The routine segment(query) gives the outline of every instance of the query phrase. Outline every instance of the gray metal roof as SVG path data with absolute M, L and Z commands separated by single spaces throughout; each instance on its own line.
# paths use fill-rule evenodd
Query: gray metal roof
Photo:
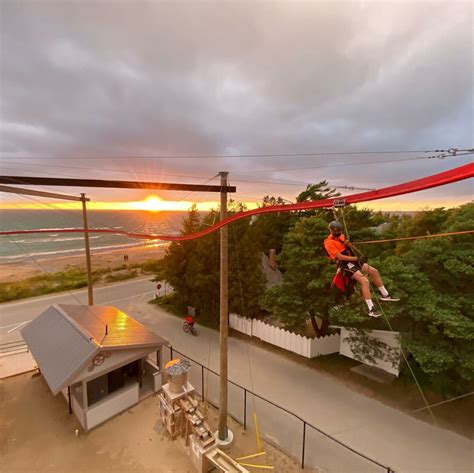
M 53 305 L 41 314 L 21 330 L 22 335 L 33 355 L 52 392 L 56 394 L 67 385 L 70 380 L 86 365 L 96 352 L 106 349 L 152 348 L 167 345 L 168 341 L 148 329 L 134 319 L 118 309 L 108 306 Z
M 70 379 L 92 356 L 97 351 L 98 345 L 91 340 L 64 316 L 57 306 L 51 306 L 21 330 L 22 335 L 34 357 L 53 394 L 57 394 L 62 389 L 64 382 Z

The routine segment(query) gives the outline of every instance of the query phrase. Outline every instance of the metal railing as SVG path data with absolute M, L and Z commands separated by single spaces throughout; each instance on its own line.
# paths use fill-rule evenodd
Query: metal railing
M 248 401 L 250 395 L 252 397 L 254 412 L 256 409 L 256 401 L 260 403 L 258 408 L 260 421 L 267 424 L 261 431 L 269 431 L 273 434 L 265 439 L 281 449 L 290 456 L 301 459 L 301 469 L 306 466 L 321 467 L 321 461 L 326 471 L 355 471 L 374 472 L 383 470 L 388 473 L 394 473 L 393 469 L 355 449 L 313 425 L 289 410 L 253 392 L 229 379 L 229 393 L 228 414 L 246 430 L 249 426 L 247 421 Z M 176 355 L 182 356 L 200 368 L 200 376 L 196 376 L 196 371 L 191 370 L 190 376 L 195 385 L 196 392 L 200 392 L 201 398 L 218 409 L 218 398 L 217 400 L 219 374 L 181 352 L 170 346 L 169 350 L 170 360 Z M 307 443 L 311 443 L 312 457 L 308 463 Z M 353 466 L 358 462 L 364 462 L 359 466 L 365 465 L 359 470 Z M 299 431 L 299 441 L 295 443 L 295 434 Z M 208 377 L 211 373 L 215 378 L 213 384 Z M 239 396 L 242 401 L 237 401 Z M 207 372 L 207 384 L 205 380 Z M 212 398 L 217 399 L 213 403 Z M 240 402 L 240 408 L 236 408 Z

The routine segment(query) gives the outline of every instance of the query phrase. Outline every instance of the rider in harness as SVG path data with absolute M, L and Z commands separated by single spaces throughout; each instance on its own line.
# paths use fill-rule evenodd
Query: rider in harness
M 354 255 L 351 245 L 346 239 L 343 233 L 343 228 L 340 222 L 334 220 L 329 225 L 330 234 L 324 241 L 324 246 L 330 259 L 337 261 L 338 267 L 338 272 L 334 278 L 333 282 L 343 293 L 345 289 L 345 281 L 354 280 L 361 286 L 362 294 L 368 308 L 368 315 L 371 317 L 379 317 L 381 314 L 375 310 L 372 298 L 369 281 L 367 275 L 373 280 L 381 295 L 378 300 L 385 301 L 399 301 L 399 298 L 391 297 L 385 287 L 377 269 L 367 265 L 367 257 L 358 257 Z

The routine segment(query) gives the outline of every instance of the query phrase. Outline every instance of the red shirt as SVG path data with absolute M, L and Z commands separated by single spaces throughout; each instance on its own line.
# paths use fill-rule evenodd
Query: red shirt
M 331 259 L 335 260 L 338 253 L 343 253 L 347 248 L 344 242 L 346 241 L 345 237 L 342 233 L 339 237 L 334 237 L 331 233 L 324 241 L 324 246 L 330 258 Z
M 186 320 L 186 321 L 189 325 L 193 325 L 194 324 L 194 320 L 192 316 L 187 316 L 185 320 Z

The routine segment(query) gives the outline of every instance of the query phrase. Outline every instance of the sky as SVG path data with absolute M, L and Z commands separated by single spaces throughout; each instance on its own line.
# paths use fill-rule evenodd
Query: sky
M 473 2 L 437 1 L 300 2 L 196 1 L 189 2 L 2 0 L 0 4 L 0 169 L 2 175 L 39 176 L 218 184 L 217 172 L 227 170 L 238 191 L 233 197 L 252 206 L 268 194 L 294 201 L 307 184 L 327 180 L 331 185 L 371 189 L 402 183 L 471 162 L 473 155 L 431 159 L 435 149 L 473 149 L 473 70 Z M 73 194 L 86 192 L 96 207 L 118 208 L 156 197 L 155 208 L 187 208 L 194 200 L 205 208 L 214 205 L 217 195 L 182 192 L 41 187 L 36 189 Z M 458 205 L 472 200 L 472 180 L 432 190 L 363 205 L 381 210 L 415 210 L 429 207 Z M 45 199 L 0 194 L 0 206 L 42 206 Z M 414 151 L 410 153 L 384 154 L 380 151 Z M 343 194 L 359 192 L 341 188 Z

